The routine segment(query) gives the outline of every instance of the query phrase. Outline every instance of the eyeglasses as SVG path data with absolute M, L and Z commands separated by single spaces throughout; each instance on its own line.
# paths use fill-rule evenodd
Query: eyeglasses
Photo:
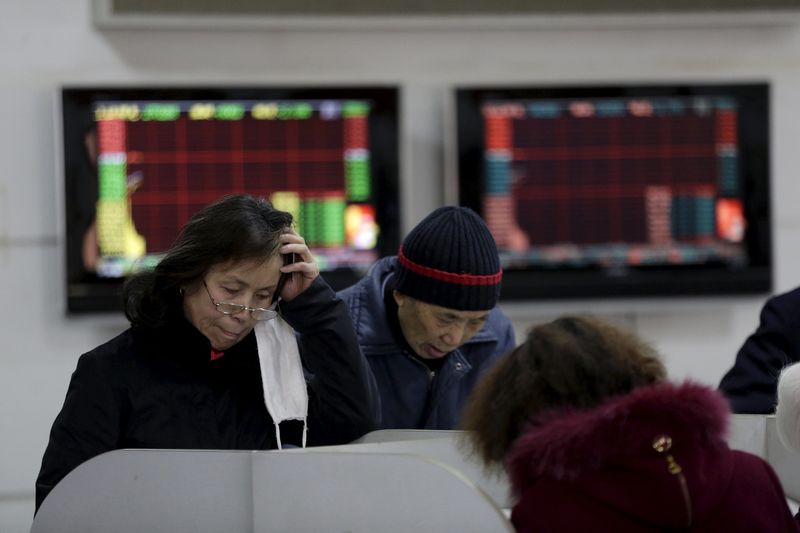
M 278 301 L 276 296 L 273 296 L 273 301 L 269 308 L 253 308 L 239 304 L 215 300 L 211 294 L 204 279 L 203 284 L 212 303 L 218 311 L 226 315 L 235 315 L 245 311 L 249 311 L 252 318 L 258 321 L 266 321 L 275 318 L 278 314 L 276 309 Z

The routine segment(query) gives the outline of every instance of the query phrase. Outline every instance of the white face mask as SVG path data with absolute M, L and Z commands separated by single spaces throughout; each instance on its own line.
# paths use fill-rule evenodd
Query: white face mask
M 254 328 L 258 349 L 265 403 L 268 411 L 274 420 L 278 447 L 282 449 L 279 423 L 285 420 L 303 420 L 302 446 L 306 447 L 308 396 L 305 379 L 294 330 L 279 316 L 271 320 L 256 323 Z

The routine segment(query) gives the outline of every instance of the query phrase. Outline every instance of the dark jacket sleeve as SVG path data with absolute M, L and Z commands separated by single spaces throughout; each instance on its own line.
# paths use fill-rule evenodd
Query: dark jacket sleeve
M 89 353 L 81 357 L 71 379 L 63 406 L 52 427 L 48 445 L 43 457 L 41 469 L 36 482 L 36 507 L 37 511 L 46 496 L 59 481 L 78 465 L 95 456 L 118 447 L 120 436 L 120 412 L 119 403 L 108 372 L 103 370 L 103 362 Z
M 299 346 L 303 364 L 312 375 L 309 388 L 308 445 L 327 445 L 349 443 L 375 428 L 374 414 L 377 410 L 375 403 L 377 399 L 370 384 L 369 370 L 360 349 L 351 318 L 345 304 L 319 276 L 311 286 L 293 300 L 281 305 L 282 315 L 299 334 Z
M 797 361 L 800 348 L 800 289 L 771 298 L 761 311 L 759 328 L 749 336 L 737 354 L 734 365 L 722 378 L 719 388 L 730 401 L 733 412 L 740 413 L 773 414 L 775 409 L 777 383 L 780 372 L 784 367 Z

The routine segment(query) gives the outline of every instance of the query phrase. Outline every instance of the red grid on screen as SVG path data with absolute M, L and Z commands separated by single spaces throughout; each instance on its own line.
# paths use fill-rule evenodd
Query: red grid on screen
M 735 143 L 735 111 L 641 117 L 642 116 L 579 117 L 563 113 L 557 117 L 540 118 L 531 116 L 494 118 L 486 131 L 487 154 L 510 157 L 506 170 L 489 171 L 489 186 L 495 179 L 495 194 L 485 204 L 487 220 L 498 220 L 499 241 L 511 239 L 515 227 L 527 234 L 529 245 L 631 243 L 648 242 L 654 222 L 648 219 L 648 196 L 656 186 L 672 197 L 685 196 L 693 199 L 715 197 L 718 186 L 718 147 L 724 143 Z M 686 224 L 695 224 L 693 213 Z M 510 196 L 512 203 L 501 201 Z
M 135 228 L 146 240 L 148 253 L 159 253 L 169 248 L 183 224 L 199 209 L 226 194 L 244 192 L 266 196 L 278 191 L 292 191 L 304 194 L 337 192 L 344 196 L 345 186 L 343 157 L 344 147 L 344 119 L 322 120 L 317 115 L 303 120 L 257 120 L 247 116 L 239 120 L 190 120 L 183 115 L 176 121 L 139 121 L 126 123 L 128 180 L 142 180 L 130 197 Z

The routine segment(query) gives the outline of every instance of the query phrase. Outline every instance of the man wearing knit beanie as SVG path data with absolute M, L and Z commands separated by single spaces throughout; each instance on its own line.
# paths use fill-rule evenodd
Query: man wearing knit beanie
M 379 260 L 357 284 L 339 293 L 349 307 L 361 347 L 373 374 L 381 410 L 377 414 L 379 428 L 457 429 L 464 403 L 481 375 L 516 344 L 511 322 L 497 306 L 502 276 L 496 243 L 483 220 L 469 208 L 448 206 L 435 209 L 406 236 L 397 255 Z

